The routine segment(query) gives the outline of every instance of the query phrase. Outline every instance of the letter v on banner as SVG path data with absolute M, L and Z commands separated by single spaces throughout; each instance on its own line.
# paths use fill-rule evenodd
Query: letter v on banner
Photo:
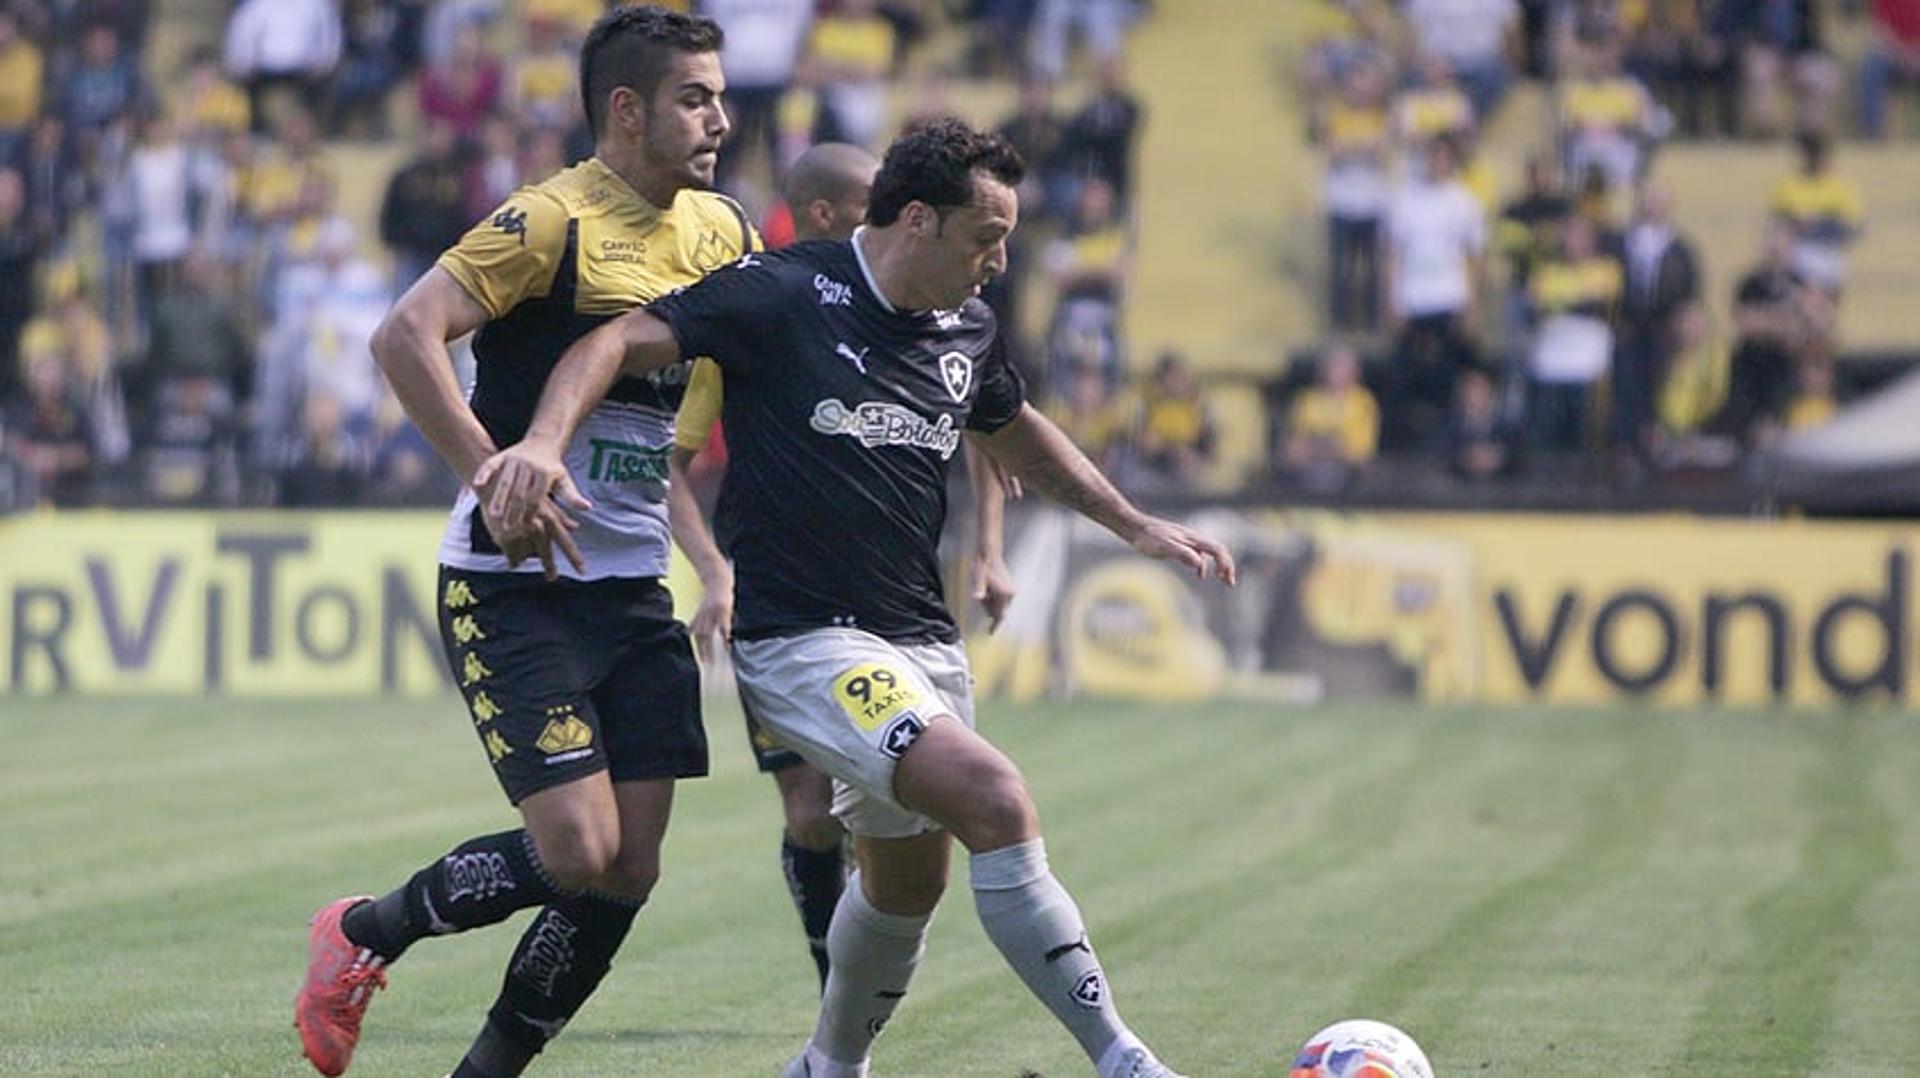
M 1521 624 L 1514 593 L 1502 587 L 1494 597 L 1502 628 L 1516 663 L 1530 691 L 1538 693 L 1547 681 L 1567 635 L 1578 614 L 1579 600 L 1574 593 L 1562 590 L 1554 607 L 1551 620 L 1542 639 L 1533 640 Z

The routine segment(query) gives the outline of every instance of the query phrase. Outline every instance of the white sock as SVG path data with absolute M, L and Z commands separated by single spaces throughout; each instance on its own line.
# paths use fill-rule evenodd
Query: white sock
M 1119 1017 L 1108 986 L 1087 937 L 1082 917 L 1072 898 L 1049 871 L 1043 839 L 1038 839 L 971 856 L 970 873 L 978 915 L 986 933 L 1030 990 L 1074 1036 L 1088 1056 L 1104 1069 L 1109 1052 L 1122 1037 L 1139 1044 Z
M 869 1078 L 869 1067 L 867 1062 L 863 1061 L 857 1064 L 844 1064 L 829 1058 L 817 1047 L 810 1042 L 805 1051 L 808 1078 Z
M 908 916 L 887 914 L 874 908 L 864 896 L 860 872 L 851 873 L 826 935 L 830 969 L 813 1038 L 809 1045 L 809 1061 L 821 1078 L 864 1078 L 872 1042 L 900 1003 L 924 949 L 924 939 L 933 915 Z M 837 1065 L 838 1069 L 823 1069 L 822 1063 Z

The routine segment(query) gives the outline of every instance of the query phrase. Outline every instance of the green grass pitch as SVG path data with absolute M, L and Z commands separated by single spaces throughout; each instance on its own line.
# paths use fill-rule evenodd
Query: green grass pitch
M 1178 709 L 1087 703 L 1018 707 L 986 703 L 982 727 L 1020 761 L 1037 793 L 1056 871 L 1081 902 L 1125 1016 L 1170 1061 L 1197 1078 L 1282 1074 L 1295 1046 L 1326 1021 L 1365 1015 L 1401 1024 L 1424 1044 L 1441 1074 L 1920 1075 L 1920 738 L 1911 715 L 1476 711 L 1380 704 L 1291 710 L 1229 704 Z M 513 824 L 456 703 L 5 701 L 0 720 L 0 1075 L 254 1076 L 307 1074 L 289 1021 L 310 910 L 337 894 L 385 889 L 464 837 Z M 777 797 L 748 761 L 735 710 L 712 707 L 716 776 L 681 787 L 663 881 L 602 990 L 537 1068 L 547 1075 L 771 1076 L 807 1035 L 815 1006 L 813 975 L 777 870 Z M 1091 1068 L 1000 962 L 973 919 L 961 859 L 914 990 L 876 1050 L 877 1075 L 1085 1076 Z M 491 998 L 525 914 L 505 926 L 417 946 L 371 1009 L 355 1075 L 442 1075 L 459 1058 Z

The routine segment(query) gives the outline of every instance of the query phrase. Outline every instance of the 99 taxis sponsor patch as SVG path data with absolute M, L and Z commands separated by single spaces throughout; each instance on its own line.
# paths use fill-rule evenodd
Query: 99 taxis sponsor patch
M 834 684 L 834 695 L 839 704 L 860 729 L 870 732 L 878 730 L 903 713 L 922 704 L 924 695 L 910 681 L 885 664 L 865 663 L 853 667 L 838 677 Z

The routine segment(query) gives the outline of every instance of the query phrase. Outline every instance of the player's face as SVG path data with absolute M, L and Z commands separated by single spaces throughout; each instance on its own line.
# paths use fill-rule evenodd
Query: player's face
M 718 152 L 730 126 L 720 99 L 726 85 L 717 53 L 677 53 L 648 103 L 643 151 L 646 168 L 673 181 L 673 187 L 707 187 L 713 184 Z
M 975 176 L 973 201 L 968 205 L 947 210 L 930 242 L 924 245 L 925 257 L 920 268 L 923 280 L 936 306 L 947 310 L 961 305 L 967 298 L 978 295 L 982 287 L 1007 269 L 1007 241 L 1017 222 L 1017 197 L 1011 187 L 983 173 Z

